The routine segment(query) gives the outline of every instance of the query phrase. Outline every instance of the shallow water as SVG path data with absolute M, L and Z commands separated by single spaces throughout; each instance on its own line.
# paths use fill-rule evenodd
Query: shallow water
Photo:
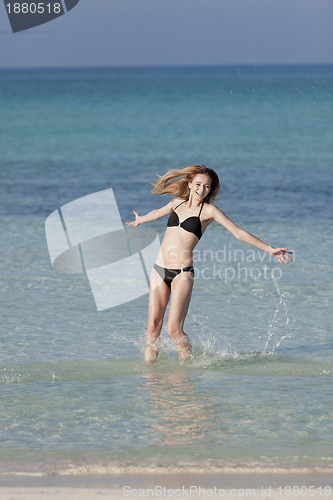
M 184 464 L 268 466 L 272 465 L 332 467 L 332 384 L 333 362 L 331 258 L 332 230 L 331 226 L 332 162 L 331 102 L 333 75 L 332 67 L 302 68 L 202 68 L 182 69 L 1 71 L 0 79 L 2 119 L 1 134 L 1 260 L 1 364 L 0 368 L 1 400 L 1 473 L 67 473 L 94 471 L 111 472 L 120 467 Z M 64 203 L 112 186 L 123 222 L 132 218 L 132 209 L 143 213 L 167 202 L 148 193 L 155 173 L 197 162 L 218 170 L 223 186 L 217 205 L 242 227 L 273 245 L 289 246 L 294 252 L 294 261 L 286 267 L 238 241 L 216 224 L 210 226 L 195 250 L 196 280 L 186 328 L 194 347 L 195 359 L 183 364 L 178 361 L 173 344 L 163 328 L 160 359 L 153 367 L 144 366 L 143 353 L 148 301 L 147 295 L 112 309 L 98 312 L 86 276 L 56 273 L 50 264 L 44 226 L 46 217 Z M 150 224 L 162 236 L 167 222 L 163 219 Z

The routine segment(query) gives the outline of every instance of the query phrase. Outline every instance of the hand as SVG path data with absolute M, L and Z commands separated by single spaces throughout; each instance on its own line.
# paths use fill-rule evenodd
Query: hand
M 291 254 L 293 253 L 286 248 L 273 248 L 269 253 L 275 258 L 282 264 L 283 264 L 283 262 L 287 264 L 290 263 L 285 259 L 293 260 L 286 254 Z
M 140 226 L 139 218 L 140 218 L 139 214 L 135 211 L 133 211 L 133 212 L 135 216 L 135 221 L 130 222 L 126 222 L 126 224 L 130 226 L 137 227 L 139 224 Z

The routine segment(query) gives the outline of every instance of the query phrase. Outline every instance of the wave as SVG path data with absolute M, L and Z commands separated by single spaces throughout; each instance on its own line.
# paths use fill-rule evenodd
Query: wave
M 0 368 L 0 385 L 27 383 L 34 381 L 47 381 L 52 382 L 91 379 L 108 379 L 116 377 L 134 376 L 169 373 L 175 370 L 200 373 L 209 372 L 220 372 L 226 375 L 235 375 L 283 377 L 333 377 L 333 362 L 303 359 L 294 359 L 290 357 L 259 352 L 243 353 L 231 353 L 225 352 L 209 353 L 201 351 L 191 360 L 187 362 L 180 362 L 176 356 L 168 355 L 162 353 L 156 364 L 146 365 L 141 357 L 130 357 L 107 361 L 70 361 L 55 363 L 47 363 L 17 364 Z
M 241 463 L 230 463 L 205 461 L 201 462 L 182 462 L 170 463 L 144 462 L 138 463 L 134 461 L 132 462 L 126 462 L 74 464 L 59 466 L 52 469 L 52 477 L 62 476 L 73 477 L 84 476 L 107 477 L 136 476 L 138 480 L 147 477 L 151 480 L 152 477 L 159 478 L 159 476 L 182 475 L 196 475 L 201 476 L 210 475 L 216 478 L 221 475 L 225 478 L 226 475 L 237 476 L 241 475 L 248 476 L 255 474 L 275 476 L 280 478 L 282 474 L 288 475 L 293 474 L 308 476 L 311 474 L 331 474 L 333 464 L 316 464 L 300 465 L 284 463 L 275 462 L 267 463 L 263 462 Z M 0 473 L 0 476 L 28 477 L 32 477 L 36 478 L 46 476 L 50 476 L 50 470 L 33 471 L 29 470 L 13 470 Z

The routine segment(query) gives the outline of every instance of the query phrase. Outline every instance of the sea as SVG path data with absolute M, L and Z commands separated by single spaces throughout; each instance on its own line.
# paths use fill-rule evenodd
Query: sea
M 85 475 L 167 470 L 224 470 L 241 467 L 251 470 L 300 469 L 333 470 L 332 194 L 333 144 L 333 66 L 248 66 L 15 69 L 0 71 L 0 225 L 1 229 L 0 258 L 0 344 L 0 475 Z M 239 241 L 221 225 L 212 222 L 194 251 L 195 281 L 185 329 L 194 347 L 194 360 L 180 362 L 173 342 L 163 326 L 159 361 L 147 367 L 143 359 L 148 307 L 148 293 L 114 306 L 98 311 L 86 272 L 71 275 L 52 267 L 44 221 L 61 207 L 86 196 L 112 189 L 122 223 L 134 220 L 133 210 L 143 214 L 167 204 L 171 197 L 151 194 L 153 181 L 170 169 L 180 169 L 192 164 L 204 164 L 218 172 L 222 188 L 215 203 L 234 223 L 275 247 L 289 247 L 293 261 L 282 265 L 265 253 Z M 163 218 L 147 224 L 162 240 L 167 220 Z

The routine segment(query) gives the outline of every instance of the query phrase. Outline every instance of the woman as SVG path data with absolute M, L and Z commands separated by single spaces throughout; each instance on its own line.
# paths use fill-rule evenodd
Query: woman
M 192 357 L 192 350 L 190 342 L 183 328 L 190 301 L 193 285 L 194 270 L 193 265 L 193 251 L 203 233 L 212 221 L 216 221 L 227 229 L 239 240 L 265 251 L 277 259 L 281 264 L 289 259 L 287 248 L 273 248 L 239 227 L 233 222 L 220 210 L 212 204 L 220 189 L 219 179 L 215 171 L 207 168 L 203 165 L 195 165 L 179 170 L 170 170 L 155 183 L 153 193 L 159 195 L 166 194 L 177 195 L 174 199 L 160 209 L 154 210 L 143 216 L 134 211 L 135 221 L 126 223 L 131 226 L 136 226 L 169 215 L 167 227 L 150 279 L 150 287 L 148 325 L 146 340 L 145 361 L 150 363 L 156 361 L 159 349 L 159 338 L 163 323 L 164 314 L 171 294 L 171 299 L 167 327 L 168 334 L 174 339 L 181 360 L 186 360 Z

